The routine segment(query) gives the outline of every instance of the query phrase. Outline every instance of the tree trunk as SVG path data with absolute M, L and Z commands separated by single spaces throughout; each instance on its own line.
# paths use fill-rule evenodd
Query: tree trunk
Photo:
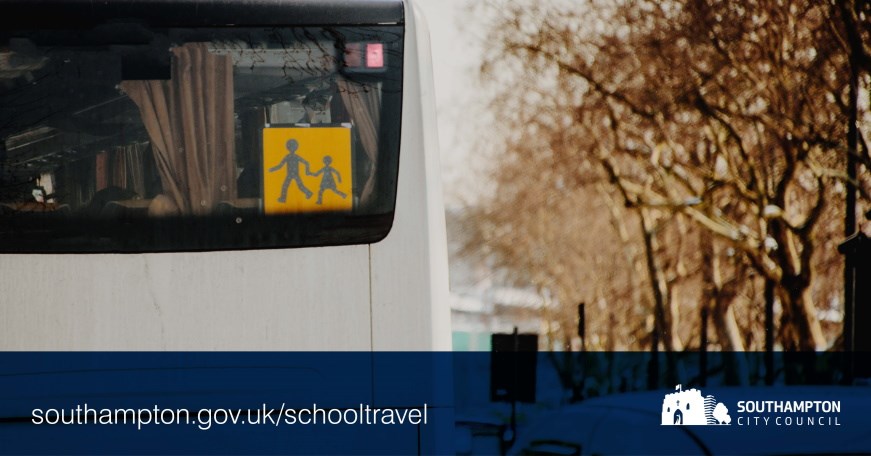
M 769 233 L 777 242 L 778 246 L 773 259 L 780 265 L 781 271 L 778 282 L 777 293 L 782 305 L 780 332 L 785 351 L 813 351 L 823 349 L 826 344 L 811 295 L 811 286 L 813 274 L 811 260 L 814 247 L 810 231 L 801 233 L 790 231 L 781 220 L 774 220 L 769 226 Z
M 703 261 L 703 275 L 705 283 L 705 292 L 707 304 L 711 312 L 712 322 L 714 326 L 718 341 L 721 347 L 726 375 L 726 384 L 747 385 L 749 380 L 749 370 L 744 353 L 745 349 L 732 304 L 737 294 L 733 281 L 731 286 L 725 286 L 720 261 L 719 250 L 715 241 L 703 235 L 701 245 L 705 246 Z
M 658 350 L 657 344 L 660 339 L 665 347 L 666 365 L 666 384 L 676 384 L 677 366 L 674 354 L 675 350 L 680 350 L 680 342 L 675 333 L 672 319 L 668 317 L 667 312 L 669 296 L 667 282 L 655 260 L 656 247 L 654 230 L 650 226 L 644 211 L 640 209 L 639 214 L 644 241 L 646 261 L 655 307 L 655 316 L 654 335 L 652 351 L 655 357 Z
M 639 212 L 642 234 L 644 240 L 646 264 L 654 302 L 655 322 L 655 329 L 659 334 L 665 350 L 669 352 L 680 349 L 680 342 L 675 333 L 669 303 L 668 286 L 661 270 L 655 262 L 656 248 L 655 235 L 643 211 Z
M 811 296 L 811 288 L 801 280 L 797 280 L 793 277 L 786 277 L 779 282 L 778 291 L 783 310 L 781 317 L 781 337 L 786 351 L 812 351 L 824 349 L 826 344 Z

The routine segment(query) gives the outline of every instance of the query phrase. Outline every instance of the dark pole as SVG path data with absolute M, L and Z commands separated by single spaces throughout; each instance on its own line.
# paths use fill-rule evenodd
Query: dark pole
M 659 360 L 658 356 L 659 330 L 658 326 L 655 322 L 651 336 L 651 359 L 648 368 L 648 389 L 657 389 L 659 381 Z
M 516 410 L 518 382 L 518 371 L 519 343 L 518 327 L 516 325 L 513 329 L 513 379 L 511 399 L 511 409 L 510 426 L 511 434 L 508 447 L 510 447 L 516 440 Z
M 854 234 L 857 228 L 856 211 L 857 190 L 854 184 L 857 177 L 858 140 L 859 136 L 858 127 L 858 93 L 860 48 L 851 40 L 849 64 L 850 68 L 847 145 L 848 146 L 846 171 L 848 179 L 846 186 L 844 234 L 848 238 Z M 853 353 L 855 346 L 854 336 L 855 320 L 855 291 L 854 260 L 853 255 L 847 254 L 845 258 L 844 279 L 844 318 L 843 341 L 845 355 L 845 382 L 851 382 L 853 375 Z M 845 19 L 849 18 L 848 4 L 841 4 L 841 11 Z M 849 29 L 851 21 L 845 20 Z
M 579 388 L 579 392 L 575 392 L 575 400 L 584 400 L 584 391 L 586 379 L 586 351 L 585 322 L 585 303 L 578 303 L 578 335 L 581 340 L 580 364 L 581 370 L 581 376 Z
M 860 55 L 861 43 L 851 43 L 850 50 L 850 69 L 847 144 L 848 148 L 847 163 L 847 175 L 849 179 L 847 185 L 845 223 L 845 236 L 850 237 L 856 230 L 856 210 L 857 190 L 854 184 L 857 174 L 858 142 L 859 138 L 858 125 L 858 94 Z M 845 3 L 840 6 L 845 10 L 850 7 Z M 845 16 L 850 12 L 844 11 Z
M 701 309 L 700 347 L 699 374 L 699 378 L 700 386 L 706 386 L 707 368 L 707 348 L 708 340 L 707 336 L 708 316 L 708 308 L 704 305 Z
M 774 315 L 773 307 L 774 301 L 774 282 L 766 278 L 764 285 L 765 317 L 765 349 L 764 358 L 766 371 L 765 376 L 765 381 L 766 385 L 773 385 L 774 381 L 774 329 L 773 325 Z

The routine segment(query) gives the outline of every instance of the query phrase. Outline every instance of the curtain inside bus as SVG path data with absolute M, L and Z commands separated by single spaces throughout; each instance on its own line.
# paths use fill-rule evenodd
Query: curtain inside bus
M 373 164 L 378 164 L 378 140 L 380 124 L 381 100 L 379 91 L 361 84 L 341 79 L 336 82 L 345 107 L 355 120 L 354 124 L 356 128 L 365 153 Z M 376 166 L 373 166 L 366 180 L 361 193 L 361 199 L 364 203 L 369 201 L 375 189 Z
M 234 146 L 235 130 L 233 96 L 233 61 L 229 56 L 209 53 L 206 43 L 189 43 L 173 48 L 172 79 L 166 80 L 122 81 L 121 88 L 137 105 L 152 144 L 164 191 L 181 214 L 209 214 L 218 203 L 236 197 L 235 155 Z

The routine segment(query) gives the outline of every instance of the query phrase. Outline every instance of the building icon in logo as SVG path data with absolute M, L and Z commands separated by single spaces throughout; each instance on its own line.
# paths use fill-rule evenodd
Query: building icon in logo
M 700 391 L 695 388 L 683 391 L 680 384 L 675 387 L 676 392 L 665 395 L 662 407 L 662 425 L 727 425 L 731 423 L 731 418 L 725 405 L 717 401 L 713 394 L 703 397 Z

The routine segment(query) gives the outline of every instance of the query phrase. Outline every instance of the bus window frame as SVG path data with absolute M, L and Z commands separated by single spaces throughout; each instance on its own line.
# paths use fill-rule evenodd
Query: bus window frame
M 394 51 L 399 58 L 392 56 L 390 64 L 398 78 L 391 90 L 397 90 L 396 94 L 382 93 L 382 117 L 398 121 L 380 122 L 380 137 L 386 141 L 378 147 L 386 165 L 392 169 L 386 179 L 378 179 L 379 191 L 389 191 L 388 211 L 381 200 L 381 207 L 365 215 L 327 212 L 246 218 L 233 216 L 167 217 L 158 219 L 133 219 L 110 222 L 74 217 L 66 217 L 63 224 L 53 223 L 51 214 L 36 220 L 6 219 L 5 227 L 0 222 L 0 252 L 13 253 L 133 253 L 208 251 L 316 247 L 376 243 L 385 238 L 392 228 L 397 197 L 401 134 L 403 70 L 406 31 L 403 23 L 395 25 L 329 25 L 348 30 L 371 27 L 377 27 L 399 33 Z M 379 80 L 379 74 L 350 72 L 341 67 L 338 74 L 361 80 Z M 211 19 L 207 27 L 191 26 L 190 22 L 169 28 L 218 28 Z M 12 33 L 31 23 L 25 19 L 10 31 L 4 27 L 3 34 Z M 224 232 L 202 236 L 206 228 L 216 226 Z M 0 1 L 0 13 L 8 5 L 15 2 Z M 245 28 L 251 27 L 243 22 L 227 28 Z M 307 25 L 281 23 L 287 27 L 310 27 Z M 383 153 L 385 149 L 395 151 L 392 155 Z M 80 29 L 86 22 L 70 29 Z M 150 2 L 129 2 L 136 5 Z M 313 2 L 295 2 L 305 4 Z

